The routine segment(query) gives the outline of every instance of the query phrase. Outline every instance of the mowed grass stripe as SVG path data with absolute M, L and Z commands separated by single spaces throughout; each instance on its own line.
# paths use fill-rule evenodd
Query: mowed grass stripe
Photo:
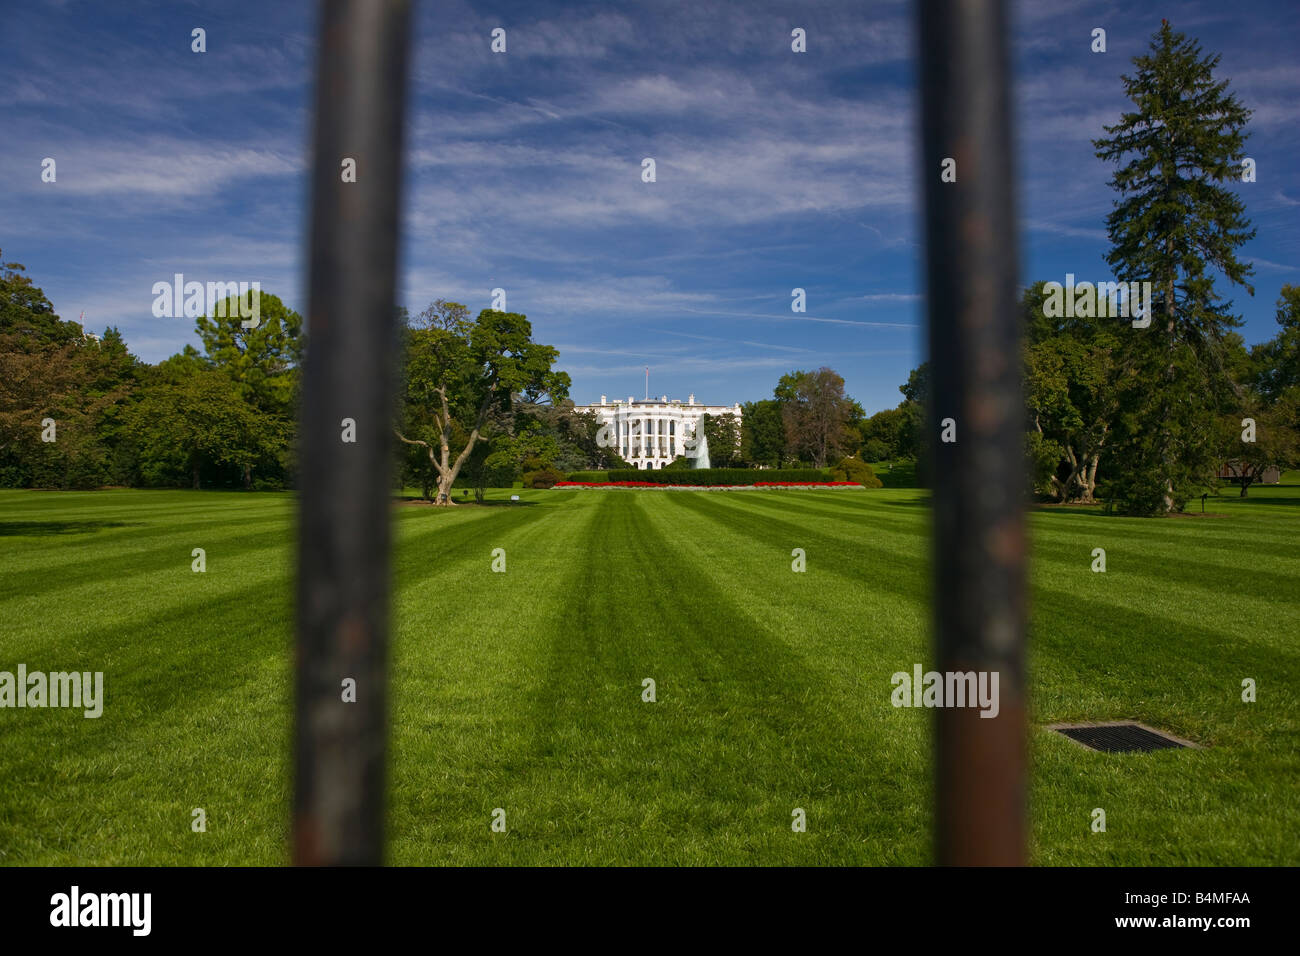
M 1039 521 L 1030 522 L 1035 558 L 1040 561 L 1077 561 L 1081 556 L 1084 567 L 1091 565 L 1093 548 L 1105 548 L 1108 568 L 1113 565 L 1126 572 L 1180 575 L 1190 581 L 1202 573 L 1242 572 L 1243 583 L 1255 583 L 1274 589 L 1289 587 L 1300 573 L 1300 536 L 1272 546 L 1252 550 L 1244 567 L 1240 546 L 1246 531 L 1240 519 L 1227 518 L 1214 521 L 1218 526 L 1213 533 L 1204 529 L 1204 523 L 1188 519 L 1170 519 L 1150 521 L 1144 538 L 1105 534 L 1106 525 L 1078 526 L 1072 534 L 1055 525 L 1048 531 Z M 1201 524 L 1198 528 L 1188 529 L 1188 524 Z M 1300 533 L 1300 521 L 1294 529 Z
M 688 544 L 698 536 L 673 512 L 675 497 L 610 495 L 603 503 L 608 525 L 598 540 L 636 543 L 591 555 L 577 577 L 590 580 L 613 561 L 627 561 L 633 578 L 648 583 L 644 591 L 603 593 L 587 607 L 573 638 L 558 645 L 552 668 L 554 682 L 567 681 L 574 689 L 559 700 L 579 702 L 581 687 L 598 687 L 594 702 L 560 715 L 544 700 L 538 700 L 538 715 L 549 720 L 538 741 L 553 748 L 557 737 L 571 749 L 582 746 L 582 730 L 596 724 L 617 726 L 613 739 L 628 738 L 617 756 L 585 743 L 598 759 L 646 764 L 639 778 L 661 786 L 640 794 L 619 787 L 599 802 L 623 806 L 623 841 L 640 845 L 660 863 L 715 862 L 730 855 L 775 854 L 792 862 L 822 859 L 836 841 L 861 846 L 863 853 L 880 859 L 886 848 L 863 834 L 867 811 L 835 782 L 847 749 L 854 749 L 860 767 L 879 762 L 860 739 L 852 742 L 826 702 L 818 681 L 780 635 L 747 612 L 748 586 L 719 587 L 718 582 L 743 583 L 706 555 L 693 555 Z M 791 842 L 789 815 L 794 806 L 803 806 L 817 822 L 818 837 Z M 702 809 L 693 784 L 704 771 L 713 777 L 712 803 Z M 648 705 L 639 699 L 640 676 L 656 676 L 660 701 Z M 591 852 L 609 854 L 608 831 L 592 833 Z M 606 619 L 616 621 L 605 641 L 590 629 Z
M 1048 535 L 1036 528 L 1032 535 L 1031 576 L 1041 599 L 1035 601 L 1036 612 L 1050 612 L 1052 591 L 1081 595 L 1096 604 L 1088 616 L 1121 620 L 1127 610 L 1147 612 L 1157 609 L 1170 625 L 1195 629 L 1207 627 L 1220 629 L 1222 640 L 1267 645 L 1283 653 L 1295 647 L 1293 635 L 1300 630 L 1300 604 L 1296 600 L 1295 580 L 1300 576 L 1300 537 L 1282 554 L 1255 553 L 1257 562 L 1270 567 L 1242 569 L 1240 548 L 1226 549 L 1219 544 L 1182 531 L 1178 521 L 1150 521 L 1147 548 L 1128 542 L 1118 546 L 1098 535 L 1070 536 L 1057 531 Z M 1106 572 L 1092 572 L 1092 547 L 1103 547 L 1106 552 Z M 1258 622 L 1247 630 L 1240 626 L 1243 618 Z M 1179 556 L 1153 559 L 1153 553 L 1175 553 Z M 1245 533 L 1238 527 L 1235 538 L 1239 543 Z M 1286 573 L 1289 566 L 1297 568 L 1296 576 Z
M 798 633 L 817 639 L 808 666 L 815 668 L 829 641 L 839 641 L 839 648 L 857 647 L 863 639 L 880 646 L 896 644 L 899 639 L 913 641 L 919 653 L 928 611 L 924 606 L 924 589 L 918 576 L 915 587 L 880 589 L 876 579 L 893 574 L 892 568 L 875 566 L 865 560 L 871 549 L 861 546 L 861 525 L 875 522 L 875 513 L 858 513 L 856 525 L 847 525 L 836 515 L 815 516 L 798 525 L 820 535 L 843 529 L 835 538 L 849 543 L 840 553 L 804 547 L 807 562 L 803 573 L 793 572 L 793 551 L 801 534 L 782 539 L 779 528 L 764 540 L 761 551 L 755 549 L 754 532 L 759 525 L 771 525 L 771 512 L 763 511 L 753 499 L 741 495 L 720 504 L 701 498 L 683 498 L 679 505 L 704 521 L 697 536 L 686 538 L 691 544 L 721 555 L 765 557 L 761 563 L 750 560 L 736 571 L 757 576 L 747 584 L 749 606 L 762 606 L 762 617 L 782 622 L 781 634 L 791 633 L 787 624 L 799 623 Z M 913 521 L 909 530 L 870 536 L 877 546 L 887 539 L 898 552 L 910 552 L 921 560 L 926 546 L 920 523 Z M 854 623 L 851 629 L 817 628 L 812 622 L 828 614 L 835 615 L 841 608 L 826 606 L 831 593 L 847 603 L 841 615 Z M 822 576 L 833 571 L 853 586 L 841 590 L 837 581 L 828 585 Z M 892 632 L 889 638 L 876 638 L 882 628 Z
M 783 499 L 780 493 L 756 495 L 744 492 L 726 495 L 718 500 L 721 508 L 740 509 L 752 515 L 755 521 L 784 523 L 785 527 L 814 529 L 825 538 L 832 538 L 855 546 L 887 547 L 928 562 L 928 511 L 907 507 L 912 496 L 891 491 L 849 492 L 863 503 L 854 505 L 836 504 L 835 499 L 843 492 L 821 492 L 822 500 L 814 497 L 818 492 L 804 491 L 791 494 Z
M 120 559 L 88 561 L 93 572 L 66 579 L 62 586 L 45 591 L 37 585 L 6 602 L 11 614 L 0 646 L 7 655 L 29 655 L 46 661 L 61 656 L 61 651 L 71 649 L 80 654 L 87 635 L 150 624 L 157 631 L 167 631 L 169 622 L 185 617 L 191 607 L 200 607 L 245 593 L 250 586 L 273 581 L 269 594 L 281 594 L 288 587 L 292 572 L 291 553 L 284 545 L 267 544 L 277 534 L 261 533 L 240 538 L 232 536 L 222 541 L 213 540 L 205 573 L 192 571 L 190 554 L 171 547 L 170 536 L 161 538 L 158 551 Z
M 392 655 L 392 859 L 406 863 L 925 862 L 929 852 L 928 713 L 893 709 L 876 686 L 926 648 L 929 513 L 919 492 L 882 490 L 850 493 L 523 492 L 524 506 L 395 509 L 394 645 Z M 24 587 L 0 592 L 0 652 L 39 650 L 43 670 L 107 660 L 108 706 L 99 722 L 65 711 L 1 711 L 0 863 L 277 863 L 286 859 L 291 625 L 292 497 L 226 493 L 114 492 L 81 495 L 0 492 L 0 571 L 22 574 Z M 1041 729 L 1033 733 L 1034 860 L 1052 864 L 1296 863 L 1300 811 L 1295 590 L 1269 596 L 1295 567 L 1299 494 L 1284 487 L 1274 503 L 1220 502 L 1225 518 L 1137 522 L 1051 508 L 1032 514 L 1034 602 L 1031 684 L 1034 718 L 1124 716 L 1171 728 L 1210 746 L 1203 750 L 1136 755 L 1096 755 Z M 190 590 L 156 558 L 196 527 L 224 536 L 207 574 Z M 43 606 L 34 563 L 66 570 Z M 658 704 L 639 700 L 646 669 L 663 672 Z M 1108 548 L 1108 575 L 1088 571 L 1091 546 Z M 507 808 L 510 832 L 492 835 L 488 825 L 493 807 Z M 809 810 L 809 833 L 789 832 L 792 806 Z M 191 833 L 189 809 L 207 808 L 209 833 Z M 1091 809 L 1107 808 L 1108 833 L 1090 833 Z M 789 571 L 793 546 L 808 551 L 808 573 Z M 1258 702 L 1241 703 L 1240 680 L 1258 680 Z M 490 572 L 492 547 L 506 549 L 508 573 Z M 1183 561 L 1194 574 L 1160 574 Z
M 81 833 L 74 844 L 47 848 L 64 864 L 90 859 L 119 863 L 205 859 L 216 862 L 272 862 L 262 851 L 280 850 L 283 836 L 282 800 L 287 796 L 288 645 L 287 579 L 267 582 L 215 602 L 198 600 L 183 612 L 145 620 L 128 633 L 113 627 L 87 637 L 78 660 L 60 662 L 26 661 L 34 669 L 72 668 L 105 671 L 105 711 L 99 719 L 84 719 L 74 710 L 7 711 L 5 770 L 9 786 L 28 798 L 9 803 L 0 819 L 0 845 L 23 861 L 28 835 L 49 833 L 40 823 L 47 801 L 40 796 L 54 791 L 66 805 L 85 806 L 104 801 L 132 808 L 128 817 L 108 818 Z M 203 843 L 188 841 L 191 808 L 204 807 L 222 834 Z M 214 617 L 222 623 L 218 630 L 209 629 Z
M 1234 675 L 1266 674 L 1273 688 L 1267 710 L 1297 702 L 1293 688 L 1300 685 L 1300 656 L 1263 646 L 1223 640 L 1219 632 L 1206 627 L 1168 628 L 1161 613 L 1130 608 L 1099 610 L 1094 601 L 1066 592 L 1052 590 L 1039 598 L 1032 645 L 1037 666 L 1034 698 L 1044 709 L 1038 716 L 1044 721 L 1134 717 L 1139 713 L 1193 739 L 1206 740 L 1216 720 L 1240 708 L 1240 679 Z M 1160 632 L 1160 666 L 1153 666 L 1138 635 Z
M 223 519 L 198 519 L 198 506 L 187 509 L 160 506 L 159 492 L 129 495 L 127 506 L 108 501 L 100 512 L 80 511 L 88 517 L 73 521 L 32 518 L 45 509 L 31 509 L 23 499 L 0 499 L 0 537 L 5 537 L 5 548 L 0 553 L 0 599 L 27 593 L 52 594 L 64 586 L 95 578 L 109 579 L 128 569 L 180 569 L 190 574 L 192 550 L 201 547 L 208 553 L 209 565 L 222 561 L 224 544 L 234 543 L 236 552 L 257 547 L 281 549 L 290 535 L 293 501 L 283 496 L 246 514 L 240 511 L 240 521 L 232 523 L 228 515 Z M 224 495 L 221 502 L 226 508 L 243 505 L 240 495 Z M 15 512 L 3 508 L 19 504 L 24 521 L 4 520 Z M 72 525 L 70 530 L 44 531 Z
M 495 849 L 489 825 L 493 808 L 505 805 L 508 823 L 520 808 L 502 795 L 520 768 L 513 754 L 530 733 L 526 701 L 542 687 L 549 637 L 538 625 L 553 604 L 566 602 L 560 586 L 572 549 L 581 547 L 591 515 L 563 509 L 556 500 L 541 500 L 522 507 L 420 511 L 418 517 L 403 519 L 397 551 L 396 635 L 393 652 L 392 861 L 407 864 L 482 862 Z M 491 551 L 505 549 L 506 573 L 493 573 Z
M 927 715 L 889 705 L 890 673 L 915 661 L 926 638 L 925 620 L 929 612 L 917 596 L 905 598 L 873 588 L 870 571 L 860 568 L 855 587 L 849 588 L 814 564 L 802 573 L 793 571 L 790 551 L 755 549 L 752 536 L 724 510 L 715 496 L 671 496 L 671 507 L 647 508 L 657 523 L 676 532 L 673 540 L 701 566 L 711 568 L 715 579 L 737 582 L 738 610 L 756 624 L 760 622 L 797 657 L 804 682 L 813 688 L 808 701 L 824 736 L 840 746 L 834 758 L 853 779 L 851 786 L 879 792 L 878 780 L 896 781 L 876 810 L 845 806 L 834 813 L 834 826 L 847 822 L 855 812 L 865 812 L 885 842 L 871 847 L 874 862 L 923 861 L 927 848 L 923 834 L 928 823 L 929 748 Z M 743 494 L 725 499 L 743 511 L 756 499 Z
M 211 509 L 214 498 L 180 493 L 110 494 L 131 501 L 132 516 L 155 535 L 153 551 L 134 541 L 127 561 L 122 561 L 122 542 L 111 538 L 74 542 L 59 534 L 39 539 L 44 548 L 94 555 L 59 594 L 26 595 L 17 604 L 38 619 L 5 628 L 2 645 L 10 669 L 20 660 L 32 669 L 105 671 L 105 714 L 91 721 L 70 710 L 6 711 L 5 777 L 22 798 L 0 809 L 0 851 L 6 861 L 75 863 L 210 862 L 216 863 L 277 862 L 283 855 L 287 780 L 289 601 L 287 496 L 271 502 L 238 495 L 220 496 L 238 519 L 213 520 L 208 573 L 192 573 L 188 551 L 171 556 L 176 517 Z M 209 817 L 209 834 L 192 833 L 190 812 L 203 806 Z M 159 557 L 176 571 L 123 574 L 134 565 L 157 566 Z M 57 806 L 40 795 L 59 792 Z M 271 515 L 279 518 L 269 530 L 264 519 Z M 251 548 L 250 541 L 279 543 Z M 166 506 L 177 499 L 191 507 Z M 256 500 L 246 513 L 236 509 Z
M 715 510 L 719 518 L 763 547 L 787 555 L 796 547 L 804 548 L 810 567 L 813 560 L 851 587 L 859 586 L 864 573 L 871 573 L 872 587 L 906 598 L 918 597 L 928 565 L 928 549 L 922 538 L 912 534 L 882 531 L 831 522 L 815 526 L 784 510 L 767 508 L 763 514 L 755 514 L 754 505 L 745 506 L 743 500 L 719 497 L 714 499 L 685 499 L 682 505 L 687 508 Z
M 634 568 L 680 567 L 682 576 L 697 578 L 700 570 L 681 560 L 672 545 L 680 539 L 653 536 L 639 511 L 646 499 L 588 496 L 578 505 L 593 518 L 585 533 L 590 544 L 562 590 L 585 597 L 557 610 L 555 626 L 565 636 L 556 645 L 546 681 L 535 692 L 532 744 L 496 756 L 514 774 L 536 768 L 498 800 L 511 802 L 520 821 L 513 839 L 490 836 L 485 825 L 492 801 L 452 814 L 459 821 L 473 809 L 464 839 L 481 844 L 488 856 L 469 854 L 461 859 L 492 862 L 555 862 L 558 858 L 606 862 L 686 859 L 703 862 L 755 838 L 786 840 L 789 808 L 757 810 L 761 823 L 743 819 L 731 827 L 695 807 L 691 784 L 710 768 L 735 762 L 734 723 L 743 715 L 730 695 L 718 696 L 741 673 L 754 672 L 749 656 L 738 657 L 737 643 L 761 661 L 762 635 L 729 639 L 719 648 L 716 633 L 669 612 L 681 591 L 671 576 L 660 587 L 628 592 L 598 586 L 603 579 L 627 580 Z M 656 671 L 666 694 L 657 704 L 642 704 L 640 678 L 644 671 Z M 707 750 L 716 734 L 700 732 L 694 723 L 723 720 L 721 755 Z M 764 667 L 754 676 L 760 686 L 740 695 L 744 708 L 763 698 L 770 670 Z M 771 719 L 779 719 L 789 703 L 772 711 Z M 743 622 L 720 631 L 750 630 Z M 487 785 L 508 786 L 510 775 Z M 805 684 L 800 692 L 806 698 L 812 689 Z

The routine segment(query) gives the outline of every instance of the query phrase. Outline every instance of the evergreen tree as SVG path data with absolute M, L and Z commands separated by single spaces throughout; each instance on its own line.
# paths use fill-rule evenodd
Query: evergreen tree
M 1119 280 L 1152 282 L 1150 328 L 1129 328 L 1121 338 L 1122 399 L 1114 444 L 1112 493 L 1126 500 L 1130 513 L 1167 514 L 1213 476 L 1215 464 L 1215 416 L 1233 396 L 1223 357 L 1224 333 L 1241 323 L 1215 291 L 1213 271 L 1254 293 L 1247 281 L 1254 269 L 1236 259 L 1235 250 L 1255 234 L 1244 214 L 1244 203 L 1225 184 L 1240 174 L 1248 111 L 1213 73 L 1220 57 L 1202 55 L 1200 46 L 1164 23 L 1150 44 L 1150 53 L 1135 58 L 1136 74 L 1122 77 L 1126 93 L 1136 106 L 1094 143 L 1097 157 L 1120 165 L 1110 183 L 1120 195 L 1106 221 L 1112 249 L 1106 258 Z

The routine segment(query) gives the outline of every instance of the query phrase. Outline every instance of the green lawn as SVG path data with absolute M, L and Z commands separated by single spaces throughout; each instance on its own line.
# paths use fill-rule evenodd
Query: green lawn
M 389 856 L 398 864 L 919 864 L 929 861 L 929 712 L 890 707 L 890 674 L 928 660 L 928 512 L 924 491 L 519 491 L 523 504 L 457 508 L 397 507 Z M 70 710 L 0 709 L 0 864 L 272 864 L 286 861 L 293 499 L 290 495 L 127 491 L 60 493 L 0 491 L 0 670 L 104 670 L 108 703 L 97 721 Z M 1033 514 L 1032 704 L 1034 723 L 1134 718 L 1206 745 L 1204 750 L 1125 755 L 1095 754 L 1040 728 L 1032 731 L 1034 862 L 1045 864 L 1300 864 L 1300 592 L 1300 485 L 1208 501 L 1217 517 L 1152 520 L 1105 518 L 1091 509 L 1042 509 Z M 1090 572 L 1094 547 L 1106 548 L 1108 573 Z M 1244 677 L 1258 681 L 1258 703 L 1240 701 Z M 1094 807 L 1106 809 L 1107 833 L 1089 832 Z M 792 808 L 807 810 L 808 832 L 791 832 Z M 207 573 L 191 572 L 192 548 L 206 549 Z M 491 573 L 492 549 L 506 549 L 507 573 Z M 206 809 L 208 832 L 190 831 L 194 807 Z M 807 552 L 807 573 L 791 572 L 792 548 Z M 488 828 L 496 807 L 506 809 L 506 834 Z M 658 702 L 642 702 L 642 679 L 656 680 Z

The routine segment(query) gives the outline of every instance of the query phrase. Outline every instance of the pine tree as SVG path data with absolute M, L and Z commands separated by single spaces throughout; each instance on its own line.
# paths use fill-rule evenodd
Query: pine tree
M 1122 337 L 1122 379 L 1118 434 L 1113 444 L 1111 494 L 1127 500 L 1130 513 L 1167 514 L 1213 474 L 1215 459 L 1215 413 L 1230 399 L 1232 385 L 1223 360 L 1223 336 L 1241 323 L 1215 291 L 1215 272 L 1254 295 L 1248 280 L 1254 269 L 1236 258 L 1235 249 L 1254 236 L 1240 198 L 1224 184 L 1241 176 L 1246 123 L 1251 114 L 1213 73 L 1221 58 L 1202 55 L 1201 46 L 1165 23 L 1152 39 L 1149 54 L 1135 57 L 1136 75 L 1122 77 L 1126 93 L 1136 106 L 1094 143 L 1099 158 L 1120 164 L 1110 183 L 1120 195 L 1106 221 L 1111 247 L 1107 260 L 1118 279 L 1152 282 L 1151 327 L 1127 329 Z

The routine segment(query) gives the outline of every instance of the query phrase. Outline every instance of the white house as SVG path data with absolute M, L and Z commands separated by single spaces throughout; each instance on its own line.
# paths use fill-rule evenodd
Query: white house
M 609 402 L 603 394 L 599 404 L 577 406 L 576 411 L 594 413 L 602 428 L 602 443 L 617 450 L 619 455 L 639 469 L 660 469 L 680 455 L 692 456 L 693 447 L 685 444 L 686 440 L 703 438 L 702 421 L 704 415 L 719 416 L 730 414 L 740 423 L 741 409 L 739 403 L 729 406 L 697 404 L 692 393 L 685 402 L 663 396 L 657 399 L 638 400 L 631 398 Z

